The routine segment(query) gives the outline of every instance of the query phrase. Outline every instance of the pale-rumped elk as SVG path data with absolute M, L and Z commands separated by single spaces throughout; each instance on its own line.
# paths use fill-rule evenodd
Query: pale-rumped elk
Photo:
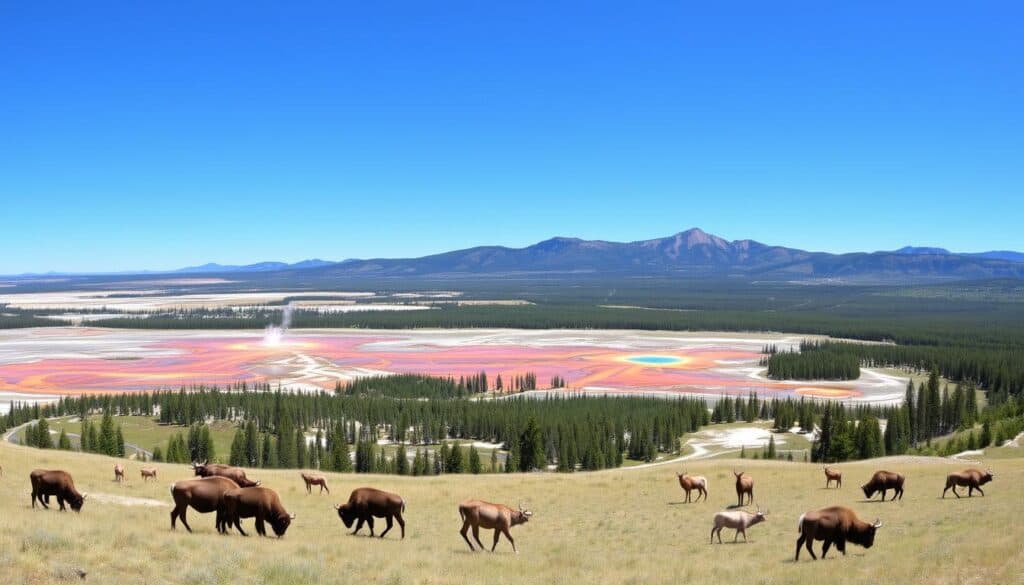
M 691 491 L 696 490 L 698 491 L 697 501 L 700 501 L 701 495 L 707 500 L 708 492 L 707 494 L 708 480 L 703 476 L 695 476 L 689 475 L 684 472 L 677 475 L 680 486 L 685 492 L 686 496 L 685 503 L 691 503 Z
M 30 474 L 30 480 L 32 488 L 31 497 L 32 508 L 35 508 L 36 499 L 45 508 L 49 508 L 48 503 L 50 495 L 56 497 L 61 511 L 65 511 L 65 501 L 69 504 L 73 511 L 80 512 L 87 495 L 76 490 L 73 480 L 70 474 L 62 470 L 51 470 L 35 469 Z
M 845 546 L 848 541 L 868 549 L 873 545 L 876 530 L 883 525 L 878 519 L 872 524 L 860 520 L 852 509 L 841 506 L 835 506 L 805 513 L 799 517 L 798 530 L 800 535 L 797 541 L 794 561 L 798 561 L 801 547 L 806 544 L 807 550 L 813 559 L 818 559 L 811 546 L 814 540 L 824 541 L 822 552 L 823 560 L 832 544 L 845 556 Z
M 951 489 L 956 497 L 961 498 L 956 489 L 957 486 L 969 488 L 969 497 L 973 497 L 973 491 L 977 490 L 983 496 L 985 495 L 980 486 L 986 484 L 994 479 L 994 473 L 990 470 L 983 471 L 975 468 L 970 468 L 962 471 L 950 473 L 947 477 L 945 488 L 941 497 L 945 498 L 947 491 Z
M 319 486 L 320 489 L 318 493 L 322 493 L 326 490 L 329 495 L 330 493 L 329 489 L 327 486 L 325 478 L 319 475 L 308 474 L 304 472 L 300 472 L 300 474 L 305 483 L 307 491 L 307 494 L 311 494 L 311 487 L 315 485 Z
M 754 497 L 754 485 L 753 478 L 743 472 L 732 471 L 736 478 L 736 491 L 738 498 L 738 506 L 743 506 L 745 503 L 744 495 L 748 496 L 747 502 L 753 503 Z
M 358 521 L 352 533 L 354 536 L 366 522 L 369 526 L 370 536 L 374 536 L 374 518 L 386 518 L 386 529 L 380 534 L 381 539 L 393 528 L 393 521 L 397 521 L 401 529 L 401 539 L 405 536 L 405 524 L 402 514 L 405 510 L 405 501 L 401 496 L 373 488 L 363 487 L 352 490 L 349 500 L 344 504 L 334 506 L 339 517 L 347 528 L 351 527 L 354 521 Z
M 210 464 L 206 463 L 198 464 L 193 461 L 192 465 L 195 475 L 201 477 L 207 477 L 216 476 L 225 477 L 232 480 L 240 487 L 256 487 L 262 483 L 258 480 L 254 481 L 247 478 L 244 469 L 224 464 Z
M 831 482 L 836 482 L 837 488 L 842 488 L 842 473 L 839 469 L 831 468 L 826 466 L 823 468 L 826 478 L 826 490 L 830 487 Z
M 287 512 L 284 508 L 276 491 L 263 487 L 249 487 L 229 490 L 224 495 L 224 515 L 226 524 L 233 525 L 243 536 L 247 536 L 239 523 L 242 518 L 255 518 L 255 526 L 257 533 L 261 536 L 266 536 L 265 523 L 269 523 L 276 536 L 283 537 L 295 515 Z
M 881 501 L 885 501 L 886 492 L 890 489 L 894 489 L 894 495 L 890 501 L 896 500 L 897 496 L 901 499 L 904 492 L 904 485 L 905 477 L 898 473 L 880 470 L 875 472 L 869 482 L 861 486 L 866 498 L 870 499 L 876 491 L 881 492 Z
M 140 469 L 140 474 L 143 481 L 147 481 L 150 479 L 157 479 L 157 468 L 145 467 Z
M 238 485 L 231 479 L 218 476 L 177 481 L 170 485 L 170 491 L 176 507 L 170 513 L 172 531 L 176 526 L 176 521 L 179 517 L 182 523 L 188 531 L 193 532 L 187 521 L 186 514 L 189 506 L 200 513 L 216 512 L 216 518 L 215 523 L 217 531 L 223 533 L 227 530 L 227 521 L 224 515 L 224 494 L 230 490 L 237 489 Z
M 737 530 L 736 531 L 733 543 L 737 542 L 738 538 L 741 533 L 744 537 L 744 542 L 747 542 L 746 529 L 766 520 L 767 511 L 761 512 L 759 508 L 753 513 L 742 510 L 732 510 L 717 512 L 713 518 L 713 527 L 711 531 L 711 544 L 717 534 L 719 544 L 722 544 L 721 535 L 722 528 L 729 528 Z
M 124 481 L 124 468 L 120 463 L 114 465 L 114 478 L 115 482 L 119 482 L 119 483 Z
M 491 553 L 495 549 L 503 533 L 512 545 L 514 553 L 518 554 L 515 542 L 510 533 L 510 527 L 528 522 L 532 516 L 532 512 L 526 509 L 520 504 L 517 510 L 508 506 L 476 500 L 466 500 L 459 505 L 459 512 L 463 522 L 460 533 L 469 546 L 471 550 L 475 550 L 467 535 L 468 530 L 472 528 L 473 536 L 481 550 L 486 550 L 479 537 L 479 528 L 494 529 L 494 535 Z

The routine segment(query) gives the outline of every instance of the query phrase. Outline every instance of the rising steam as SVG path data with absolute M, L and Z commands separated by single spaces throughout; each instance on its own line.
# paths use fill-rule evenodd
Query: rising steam
M 280 325 L 268 325 L 265 331 L 263 342 L 266 345 L 276 345 L 280 344 L 284 335 L 287 331 L 291 324 L 293 308 L 292 304 L 288 303 L 283 309 L 282 316 L 282 320 Z

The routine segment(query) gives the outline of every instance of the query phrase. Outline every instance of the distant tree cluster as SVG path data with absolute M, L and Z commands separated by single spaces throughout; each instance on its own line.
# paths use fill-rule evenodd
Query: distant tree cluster
M 774 345 L 766 349 L 767 356 L 760 363 L 768 368 L 768 377 L 775 379 L 810 380 L 852 380 L 860 377 L 860 360 L 856 354 L 846 351 L 842 346 L 825 342 L 809 342 L 805 341 L 800 344 L 800 351 L 779 352 Z

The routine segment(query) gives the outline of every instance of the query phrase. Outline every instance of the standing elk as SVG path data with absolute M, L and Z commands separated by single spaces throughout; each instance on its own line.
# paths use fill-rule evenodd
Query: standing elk
M 329 489 L 327 486 L 324 476 L 308 474 L 304 472 L 300 472 L 300 474 L 305 483 L 307 494 L 311 494 L 311 487 L 315 485 L 320 486 L 319 494 L 326 490 L 329 495 L 330 493 Z
M 515 542 L 510 533 L 510 527 L 528 522 L 533 513 L 526 509 L 520 504 L 517 510 L 505 505 L 492 503 L 476 500 L 467 500 L 459 504 L 459 512 L 463 523 L 460 533 L 472 551 L 476 550 L 467 536 L 468 529 L 472 528 L 474 538 L 481 550 L 486 550 L 479 537 L 479 528 L 494 529 L 494 537 L 491 552 L 495 550 L 501 534 L 504 534 L 511 544 L 514 552 L 518 554 Z
M 696 501 L 700 501 L 701 495 L 707 500 L 708 492 L 707 494 L 708 480 L 703 476 L 691 476 L 684 472 L 677 475 L 680 486 L 685 492 L 686 496 L 685 503 L 691 503 L 691 491 L 698 490 L 698 496 Z
M 831 545 L 835 544 L 836 548 L 845 556 L 845 543 L 851 542 L 867 549 L 873 545 L 876 530 L 883 525 L 878 519 L 872 524 L 861 521 L 852 509 L 841 506 L 835 506 L 801 514 L 798 523 L 798 531 L 800 535 L 797 541 L 794 562 L 798 561 L 801 547 L 806 544 L 806 549 L 814 560 L 818 559 L 811 546 L 814 540 L 823 540 L 822 559 L 824 559 Z
M 719 544 L 722 544 L 721 535 L 721 530 L 724 528 L 736 529 L 736 532 L 733 543 L 737 542 L 738 538 L 741 533 L 744 537 L 744 542 L 747 542 L 746 529 L 766 520 L 766 515 L 769 511 L 761 512 L 759 507 L 755 513 L 748 512 L 743 510 L 734 510 L 718 512 L 713 518 L 713 527 L 711 531 L 711 541 L 712 545 L 717 534 Z
M 124 467 L 119 463 L 114 465 L 114 481 L 120 483 L 124 481 Z
M 380 534 L 381 539 L 393 528 L 393 520 L 397 522 L 401 529 L 401 538 L 404 539 L 405 523 L 402 514 L 405 510 L 405 501 L 401 496 L 373 488 L 364 487 L 353 490 L 348 501 L 344 504 L 335 506 L 339 517 L 347 528 L 351 528 L 353 521 L 358 521 L 352 535 L 356 534 L 362 527 L 364 522 L 368 524 L 370 536 L 374 536 L 374 517 L 386 519 L 386 529 Z
M 826 479 L 826 490 L 830 487 L 831 482 L 836 482 L 837 488 L 842 488 L 842 473 L 840 470 L 824 466 L 823 468 Z
M 983 496 L 985 495 L 980 486 L 986 484 L 994 479 L 994 473 L 988 469 L 984 471 L 974 468 L 970 468 L 962 471 L 950 473 L 947 477 L 945 488 L 941 497 L 945 498 L 947 491 L 951 489 L 956 497 L 961 498 L 956 489 L 957 486 L 969 488 L 969 497 L 973 497 L 973 491 L 977 490 Z
M 56 497 L 61 511 L 65 511 L 65 501 L 69 504 L 73 511 L 79 513 L 88 494 L 80 494 L 76 489 L 71 475 L 63 470 L 51 470 L 35 469 L 30 474 L 30 480 L 32 488 L 31 497 L 32 508 L 35 508 L 36 500 L 45 508 L 49 508 L 48 503 L 50 495 Z
M 744 506 L 744 495 L 748 496 L 747 502 L 753 503 L 754 497 L 754 485 L 753 478 L 743 472 L 732 471 L 736 478 L 736 490 L 738 498 L 738 506 Z
M 145 467 L 140 469 L 140 474 L 143 481 L 147 481 L 150 479 L 157 479 L 157 469 L 150 467 Z
M 870 499 L 876 491 L 881 492 L 881 501 L 885 501 L 886 493 L 889 489 L 894 489 L 894 495 L 890 501 L 897 500 L 897 495 L 901 501 L 904 490 L 903 486 L 905 481 L 905 477 L 898 473 L 880 470 L 875 472 L 869 482 L 861 486 L 866 498 Z

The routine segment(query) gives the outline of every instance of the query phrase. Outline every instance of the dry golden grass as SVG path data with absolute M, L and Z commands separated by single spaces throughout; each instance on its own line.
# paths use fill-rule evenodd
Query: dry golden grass
M 191 475 L 187 466 L 158 464 L 160 480 L 145 485 L 138 477 L 138 464 L 129 462 L 125 486 L 112 482 L 113 458 L 33 449 L 0 444 L 0 460 L 5 472 L 0 483 L 0 580 L 4 583 L 42 583 L 78 581 L 75 569 L 85 570 L 91 583 L 586 583 L 796 583 L 1007 584 L 1024 582 L 1023 526 L 1016 514 L 1023 499 L 1018 487 L 1024 479 L 1024 459 L 993 461 L 997 476 L 984 498 L 939 500 L 946 472 L 965 465 L 941 460 L 906 457 L 843 465 L 845 488 L 826 491 L 820 466 L 797 463 L 725 460 L 686 462 L 687 470 L 710 479 L 711 503 L 684 504 L 671 466 L 570 475 L 518 475 L 411 478 L 327 474 L 333 496 L 307 495 L 297 471 L 255 471 L 251 474 L 280 492 L 285 506 L 298 515 L 285 539 L 217 535 L 211 517 L 190 513 L 194 534 L 169 530 L 169 507 L 117 504 L 118 496 L 170 503 L 168 484 Z M 793 564 L 797 518 L 803 511 L 837 503 L 851 505 L 867 521 L 879 516 L 885 523 L 872 550 L 849 546 L 848 556 Z M 459 535 L 458 501 L 471 497 L 509 503 L 526 500 L 536 513 L 532 522 L 512 529 L 521 553 L 516 557 L 503 539 L 496 554 L 471 554 Z M 401 493 L 407 500 L 407 538 L 401 542 L 393 532 L 384 540 L 347 536 L 331 506 L 360 485 L 371 485 Z M 757 500 L 771 511 L 768 522 L 751 528 L 749 544 L 708 544 L 712 513 L 736 501 L 729 469 L 740 465 L 755 478 Z M 80 515 L 30 508 L 28 473 L 34 467 L 66 468 L 91 496 Z M 857 486 L 878 467 L 900 471 L 908 476 L 904 500 L 896 503 L 866 503 Z

